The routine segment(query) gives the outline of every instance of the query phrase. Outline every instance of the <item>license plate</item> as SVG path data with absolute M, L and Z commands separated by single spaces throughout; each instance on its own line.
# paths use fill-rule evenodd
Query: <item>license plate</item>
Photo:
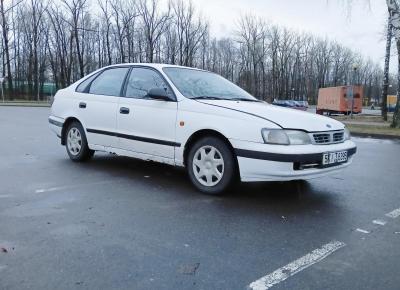
M 347 151 L 340 151 L 338 152 L 334 152 L 324 153 L 323 155 L 322 164 L 325 165 L 329 165 L 338 163 L 342 163 L 347 161 Z

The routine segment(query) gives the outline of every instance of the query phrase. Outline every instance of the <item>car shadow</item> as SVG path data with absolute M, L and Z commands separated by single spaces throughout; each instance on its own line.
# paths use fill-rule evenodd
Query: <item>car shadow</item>
M 190 182 L 184 168 L 180 168 L 154 162 L 144 161 L 132 158 L 107 154 L 96 154 L 94 158 L 90 161 L 79 165 L 79 168 L 83 168 L 91 172 L 95 171 L 100 174 L 105 174 L 109 177 L 114 177 L 119 180 L 129 183 L 133 189 L 139 183 L 145 187 L 149 188 L 149 194 L 165 194 L 167 198 L 177 201 L 195 202 L 199 200 L 202 200 L 214 206 L 222 206 L 225 210 L 243 208 L 250 209 L 261 212 L 274 212 L 299 213 L 312 210 L 324 212 L 328 214 L 337 209 L 335 202 L 336 195 L 326 191 L 322 188 L 314 186 L 312 182 L 303 181 L 281 182 L 238 183 L 229 191 L 221 196 L 215 196 L 205 195 L 195 189 Z M 156 188 L 157 192 L 150 192 Z

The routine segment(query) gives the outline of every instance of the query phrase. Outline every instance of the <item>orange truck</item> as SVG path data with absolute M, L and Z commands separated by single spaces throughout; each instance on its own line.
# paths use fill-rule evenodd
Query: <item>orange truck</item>
M 387 106 L 388 112 L 394 112 L 397 101 L 397 95 L 388 95 L 387 98 Z
M 318 100 L 316 112 L 318 114 L 329 114 L 327 115 L 336 114 L 350 114 L 352 109 L 352 103 L 351 94 L 353 97 L 353 114 L 357 114 L 362 112 L 363 86 L 340 86 L 338 87 L 333 87 L 323 88 L 319 89 Z

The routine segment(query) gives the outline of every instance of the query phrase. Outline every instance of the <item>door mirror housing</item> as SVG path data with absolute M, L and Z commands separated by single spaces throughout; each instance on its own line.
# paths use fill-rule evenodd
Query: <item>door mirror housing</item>
M 153 88 L 148 91 L 148 97 L 155 99 L 167 101 L 174 101 L 163 88 Z

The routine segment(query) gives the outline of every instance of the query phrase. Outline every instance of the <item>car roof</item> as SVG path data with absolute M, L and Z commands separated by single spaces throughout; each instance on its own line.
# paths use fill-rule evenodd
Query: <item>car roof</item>
M 169 67 L 183 68 L 188 69 L 200 70 L 202 69 L 191 67 L 182 66 L 176 65 L 167 64 L 157 63 L 121 63 L 119 64 L 115 64 L 107 66 L 105 67 L 109 67 L 128 66 L 136 66 L 134 65 L 141 66 L 145 66 L 155 68 L 161 70 L 162 68 Z

